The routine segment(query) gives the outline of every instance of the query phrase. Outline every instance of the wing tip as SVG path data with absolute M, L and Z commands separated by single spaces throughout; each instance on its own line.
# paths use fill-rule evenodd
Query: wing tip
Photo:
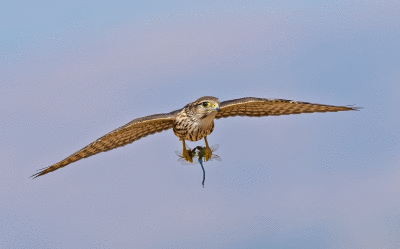
M 349 108 L 354 111 L 359 111 L 364 108 L 362 107 L 357 107 L 353 104 L 351 105 L 346 105 L 345 107 Z
M 29 177 L 30 178 L 32 178 L 32 180 L 38 177 L 46 174 L 52 171 L 46 171 L 52 166 L 48 167 L 42 168 L 37 171 L 40 171 L 36 173 Z
M 32 180 L 42 175 L 43 171 L 41 171 L 39 172 L 34 174 L 29 177 L 30 178 L 32 178 Z

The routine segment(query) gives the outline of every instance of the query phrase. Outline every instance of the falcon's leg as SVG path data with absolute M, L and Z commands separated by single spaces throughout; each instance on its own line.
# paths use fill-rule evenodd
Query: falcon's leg
M 211 159 L 212 155 L 212 151 L 209 146 L 208 143 L 206 135 L 204 138 L 206 144 L 205 153 L 205 157 L 207 162 L 209 159 Z
M 186 160 L 191 162 L 192 164 L 193 160 L 191 156 L 190 156 L 189 152 L 186 148 L 185 144 L 185 140 L 183 139 L 182 138 L 183 146 L 183 151 L 182 153 L 184 157 Z

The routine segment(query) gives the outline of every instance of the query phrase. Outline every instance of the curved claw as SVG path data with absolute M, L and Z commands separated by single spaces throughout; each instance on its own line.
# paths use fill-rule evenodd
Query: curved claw
M 211 159 L 212 155 L 212 151 L 209 146 L 206 146 L 205 151 L 205 158 L 207 162 L 209 159 Z
M 182 154 L 185 159 L 190 162 L 193 163 L 193 159 L 192 159 L 191 155 L 190 155 L 188 150 L 184 149 Z

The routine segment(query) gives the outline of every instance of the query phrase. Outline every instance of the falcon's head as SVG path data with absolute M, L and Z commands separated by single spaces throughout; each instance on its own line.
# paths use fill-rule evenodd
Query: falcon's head
M 214 119 L 218 111 L 220 111 L 220 103 L 218 98 L 210 96 L 205 96 L 198 99 L 194 102 L 192 104 L 192 108 L 193 108 L 196 115 L 199 119 Z

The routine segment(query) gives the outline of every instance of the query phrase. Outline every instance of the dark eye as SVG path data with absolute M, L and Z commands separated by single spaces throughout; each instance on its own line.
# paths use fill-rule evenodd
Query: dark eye
M 204 102 L 202 103 L 203 107 L 209 107 L 210 105 L 210 103 L 208 102 Z

